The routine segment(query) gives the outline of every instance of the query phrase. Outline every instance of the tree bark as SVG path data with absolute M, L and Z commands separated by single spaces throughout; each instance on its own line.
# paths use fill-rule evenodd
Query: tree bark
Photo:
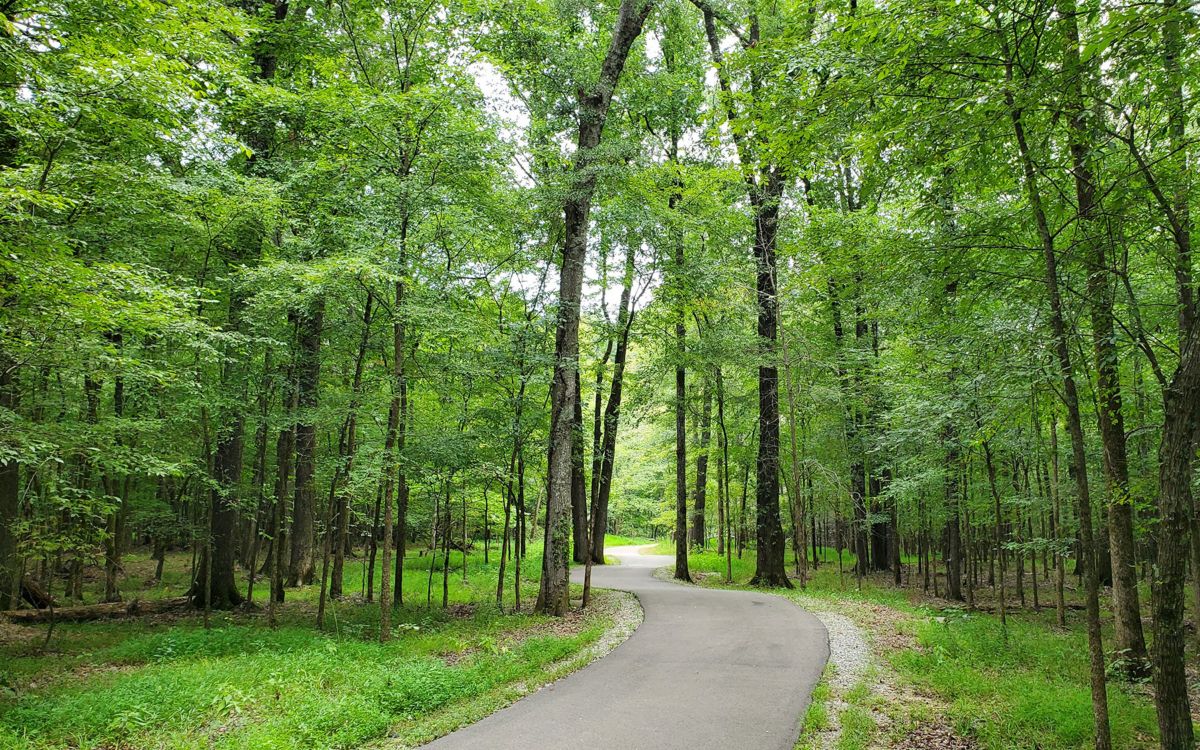
M 1114 326 L 1113 295 L 1108 276 L 1109 251 L 1099 220 L 1099 204 L 1092 161 L 1092 145 L 1083 93 L 1084 80 L 1094 81 L 1094 72 L 1082 64 L 1075 0 L 1058 0 L 1058 13 L 1065 31 L 1064 60 L 1064 77 L 1068 85 L 1066 100 L 1073 176 L 1077 203 L 1077 226 L 1084 252 L 1090 257 L 1087 287 L 1097 379 L 1098 420 L 1104 452 L 1104 464 L 1108 495 L 1108 525 L 1111 563 L 1116 646 L 1135 674 L 1145 674 L 1148 657 L 1141 620 L 1133 531 L 1133 507 L 1130 488 L 1117 347 Z
M 691 530 L 691 544 L 702 549 L 706 546 L 707 537 L 706 530 L 706 509 L 709 451 L 711 443 L 711 422 L 712 400 L 711 386 L 706 377 L 703 385 L 702 408 L 699 427 L 700 431 L 696 462 L 696 471 Z
M 287 585 L 294 587 L 313 583 L 315 574 L 315 538 L 316 490 L 314 481 L 316 466 L 316 410 L 319 400 L 320 355 L 324 313 L 324 299 L 318 298 L 310 303 L 299 315 L 297 399 L 295 493 L 291 534 L 291 554 Z
M 19 465 L 15 459 L 0 461 L 0 610 L 14 609 L 20 602 L 19 592 L 20 564 L 13 527 L 19 515 L 20 503 L 19 485 L 20 475 Z M 18 389 L 15 376 L 16 364 L 4 353 L 0 351 L 0 410 L 7 410 L 15 415 L 18 399 Z
M 1086 459 L 1086 451 L 1077 392 L 1059 285 L 1056 252 L 1036 181 L 1036 171 L 1026 138 L 1021 109 L 1016 107 L 1012 91 L 1006 87 L 1005 95 L 1017 142 L 1026 191 L 1042 247 L 1045 266 L 1045 282 L 1049 301 L 1054 350 L 1063 387 L 1062 398 L 1067 410 L 1068 429 L 1072 446 L 1071 471 L 1076 487 L 1080 537 L 1080 560 L 1086 599 L 1092 699 L 1094 720 L 1096 750 L 1110 750 L 1111 743 L 1106 686 L 1105 660 L 1100 627 L 1099 596 Z M 1006 83 L 1011 86 L 1013 65 L 1010 59 L 1006 64 Z M 1186 542 L 1186 527 L 1182 539 Z
M 623 391 L 623 379 L 627 357 L 629 338 L 635 315 L 632 302 L 632 292 L 635 270 L 636 246 L 629 242 L 626 253 L 623 287 L 617 324 L 618 334 L 614 356 L 612 377 L 609 397 L 605 405 L 603 419 L 603 437 L 596 500 L 593 505 L 591 536 L 593 564 L 604 564 L 604 540 L 608 522 L 608 512 Z
M 748 192 L 755 225 L 753 254 L 756 268 L 756 298 L 760 364 L 758 368 L 759 440 L 756 464 L 756 571 L 751 581 L 752 585 L 792 587 L 784 567 L 785 539 L 780 516 L 778 375 L 776 355 L 778 311 L 775 256 L 780 204 L 786 183 L 782 170 L 774 165 L 759 165 L 755 139 L 742 136 L 737 123 L 737 108 L 730 81 L 723 67 L 723 56 L 712 10 L 703 3 L 696 3 L 703 13 L 705 33 L 717 74 L 719 89 Z M 758 45 L 760 28 L 756 15 L 752 16 L 749 32 L 743 35 L 743 46 L 750 48 Z M 759 98 L 759 74 L 751 71 L 749 86 L 750 100 L 757 103 Z
M 581 564 L 587 562 L 588 542 L 587 533 L 588 517 L 588 505 L 587 488 L 584 467 L 584 444 L 581 381 L 579 370 L 575 370 L 574 426 L 571 448 L 571 500 L 572 522 L 572 558 L 575 563 Z
M 1191 272 L 1191 230 L 1189 214 L 1188 171 L 1186 144 L 1186 112 L 1180 59 L 1184 42 L 1181 19 L 1186 10 L 1177 0 L 1165 0 L 1163 26 L 1164 69 L 1167 75 L 1168 127 L 1177 183 L 1173 198 L 1173 232 L 1176 246 L 1175 269 L 1180 337 L 1180 360 L 1176 371 L 1164 392 L 1164 424 L 1159 450 L 1159 528 L 1153 608 L 1155 701 L 1161 742 L 1163 748 L 1193 748 L 1194 738 L 1184 661 L 1184 619 L 1186 559 L 1191 522 L 1195 509 L 1191 491 L 1194 451 L 1192 442 L 1200 409 L 1200 334 L 1197 323 Z
M 370 338 L 374 298 L 373 291 L 368 290 L 363 313 L 363 324 L 351 387 L 351 398 L 339 445 L 339 453 L 343 463 L 338 471 L 342 485 L 337 493 L 335 510 L 331 532 L 333 540 L 333 559 L 329 595 L 334 598 L 341 598 L 343 589 L 344 565 L 349 529 L 349 491 L 345 485 L 349 480 L 357 447 L 357 413 L 362 392 L 363 374 Z
M 758 369 L 759 411 L 759 443 L 756 470 L 756 528 L 757 550 L 756 571 L 751 581 L 752 585 L 792 587 L 784 567 L 785 539 L 780 516 L 779 493 L 779 428 L 778 373 L 775 357 L 778 318 L 775 253 L 780 203 L 783 190 L 782 174 L 772 168 L 766 176 L 766 185 L 761 196 L 751 200 L 756 215 L 755 228 L 756 291 L 758 311 L 758 335 L 761 355 L 764 359 Z
M 216 448 L 212 459 L 211 520 L 210 537 L 203 550 L 195 578 L 189 593 L 195 606 L 210 609 L 230 609 L 242 603 L 243 598 L 235 582 L 234 567 L 236 560 L 236 531 L 244 453 L 245 416 L 239 405 L 229 409 L 221 409 L 216 415 L 222 425 L 216 434 Z M 221 390 L 239 389 L 244 397 L 243 371 L 236 357 L 231 356 L 221 369 L 220 384 Z M 238 289 L 231 289 L 225 329 L 236 334 L 240 331 L 242 307 L 246 304 L 244 296 Z
M 561 267 L 555 346 L 555 362 L 551 390 L 550 442 L 547 466 L 547 502 L 542 571 L 536 608 L 540 612 L 560 616 L 568 612 L 568 545 L 570 541 L 571 461 L 579 347 L 578 342 L 580 305 L 587 252 L 588 222 L 597 177 L 593 167 L 594 151 L 600 142 L 609 105 L 632 45 L 639 35 L 652 6 L 648 0 L 622 0 L 609 47 L 601 66 L 598 81 L 590 90 L 580 92 L 578 104 L 579 123 L 571 189 L 564 203 L 565 237 Z

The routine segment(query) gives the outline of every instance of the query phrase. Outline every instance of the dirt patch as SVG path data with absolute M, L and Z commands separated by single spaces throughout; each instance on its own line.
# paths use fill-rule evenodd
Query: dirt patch
M 894 750 L 976 750 L 979 746 L 974 742 L 960 736 L 949 726 L 939 723 L 927 723 L 918 726 L 908 733 L 893 746 Z
M 856 608 L 856 620 L 871 633 L 871 639 L 879 652 L 887 652 L 908 649 L 921 649 L 915 634 L 915 627 L 918 621 L 916 617 L 891 607 L 875 604 L 864 604 Z

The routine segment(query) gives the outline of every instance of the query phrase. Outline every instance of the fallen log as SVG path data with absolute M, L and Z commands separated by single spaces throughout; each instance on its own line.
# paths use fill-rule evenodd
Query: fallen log
M 158 600 L 142 600 L 134 599 L 127 602 L 119 602 L 50 609 L 22 610 L 12 610 L 0 612 L 1 616 L 14 623 L 27 624 L 54 622 L 82 622 L 102 619 L 139 616 L 186 610 L 191 606 L 187 596 Z
M 56 603 L 52 596 L 37 582 L 31 578 L 27 577 L 22 580 L 20 592 L 22 600 L 28 603 L 35 608 L 46 608 Z

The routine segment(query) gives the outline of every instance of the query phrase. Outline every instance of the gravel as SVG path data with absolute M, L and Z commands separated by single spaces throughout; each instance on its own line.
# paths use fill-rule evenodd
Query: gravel
M 831 612 L 810 610 L 825 626 L 829 635 L 830 658 L 829 663 L 833 668 L 828 681 L 838 694 L 851 690 L 862 678 L 871 662 L 871 648 L 859 627 L 847 616 Z

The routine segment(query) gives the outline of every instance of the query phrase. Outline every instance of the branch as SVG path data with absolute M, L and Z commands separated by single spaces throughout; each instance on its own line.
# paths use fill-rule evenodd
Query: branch
M 751 41 L 724 12 L 716 8 L 707 0 L 691 0 L 692 4 L 707 16 L 709 16 L 721 22 L 724 27 L 737 38 L 744 48 L 749 48 L 753 45 Z

